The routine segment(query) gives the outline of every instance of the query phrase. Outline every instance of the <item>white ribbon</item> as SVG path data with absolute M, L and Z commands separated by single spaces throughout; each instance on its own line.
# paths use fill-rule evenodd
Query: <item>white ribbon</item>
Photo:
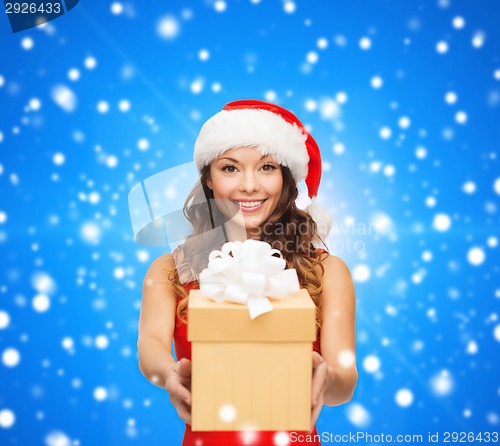
M 281 252 L 265 242 L 254 240 L 247 240 L 243 242 L 226 242 L 220 250 L 215 250 L 210 253 L 208 267 L 200 273 L 200 295 L 218 302 L 228 301 L 247 305 L 251 320 L 262 314 L 269 312 L 273 309 L 268 297 L 279 299 L 287 298 L 300 289 L 296 269 L 286 269 L 286 262 L 283 258 Z

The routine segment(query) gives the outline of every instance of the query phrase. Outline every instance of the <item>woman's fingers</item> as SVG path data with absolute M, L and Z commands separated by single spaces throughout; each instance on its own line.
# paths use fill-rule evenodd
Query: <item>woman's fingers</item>
M 180 399 L 185 403 L 189 405 L 191 405 L 191 393 L 187 388 L 183 386 L 179 386 L 178 390 L 176 392 L 179 398 Z
M 181 359 L 178 363 L 179 368 L 178 368 L 180 376 L 187 378 L 191 378 L 191 361 L 185 358 L 181 358 Z
M 169 394 L 171 399 L 177 399 L 182 401 L 190 405 L 191 403 L 191 391 L 179 382 L 179 381 L 173 380 L 167 383 L 166 389 Z
M 188 364 L 177 363 L 171 370 L 166 382 L 165 388 L 169 394 L 170 398 L 173 402 L 177 399 L 191 405 L 191 394 L 190 389 L 191 385 L 191 381 L 189 376 L 182 377 L 180 373 L 190 373 L 190 362 L 186 360 Z
M 170 400 L 172 404 L 175 408 L 180 418 L 190 424 L 191 416 L 191 401 L 190 392 L 182 386 L 177 387 L 176 391 L 169 392 Z
M 318 405 L 318 398 L 322 393 L 326 380 L 327 369 L 327 365 L 323 358 L 316 352 L 313 352 L 313 366 L 312 389 L 311 395 L 312 401 L 312 406 L 314 407 Z
M 312 396 L 312 407 L 316 406 L 318 404 L 318 400 L 323 391 L 325 385 L 326 377 L 326 367 L 318 367 L 313 376 L 311 398 Z
M 191 361 L 188 360 L 184 358 L 182 358 L 178 363 L 178 372 L 180 380 L 180 381 L 184 386 L 190 390 L 191 388 Z
M 190 390 L 191 386 L 191 362 L 183 357 L 182 359 L 173 366 L 168 373 L 165 386 L 172 404 L 175 408 L 180 418 L 189 424 L 191 424 L 191 394 Z
M 314 408 L 313 406 L 311 417 L 311 424 L 310 431 L 312 432 L 313 429 L 321 411 L 323 404 L 323 400 L 322 396 L 318 399 L 318 403 Z
M 183 403 L 185 402 L 179 401 L 175 401 L 177 402 L 172 402 L 172 403 L 176 409 L 178 414 L 180 418 L 189 424 L 191 424 L 191 409 L 190 405 Z
M 324 360 L 320 354 L 314 351 L 312 352 L 313 364 L 313 370 L 317 368 Z
M 321 356 L 317 352 L 313 352 L 313 375 L 312 379 L 311 402 L 312 406 L 311 417 L 311 431 L 312 431 L 321 411 L 323 404 L 323 392 L 327 377 L 328 368 L 327 364 Z

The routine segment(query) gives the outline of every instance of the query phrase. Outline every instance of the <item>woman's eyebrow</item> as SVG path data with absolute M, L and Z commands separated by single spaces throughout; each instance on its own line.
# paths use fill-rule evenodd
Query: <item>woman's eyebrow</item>
M 233 158 L 227 157 L 220 157 L 219 160 L 226 159 L 236 163 L 239 163 L 239 161 Z M 271 155 L 263 155 L 260 159 L 259 161 L 270 156 Z

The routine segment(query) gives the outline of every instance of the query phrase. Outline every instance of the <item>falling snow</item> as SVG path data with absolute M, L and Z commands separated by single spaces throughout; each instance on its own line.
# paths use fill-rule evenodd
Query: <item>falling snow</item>
M 156 30 L 159 36 L 164 39 L 169 40 L 173 39 L 177 37 L 180 31 L 180 25 L 178 21 L 174 17 L 170 16 L 162 17 L 158 22 Z
M 77 105 L 77 98 L 73 91 L 64 85 L 56 85 L 52 90 L 52 98 L 56 104 L 60 106 L 64 111 L 69 112 L 74 111 Z
M 19 363 L 21 358 L 19 353 L 16 349 L 12 348 L 7 348 L 9 349 L 4 350 L 2 354 L 2 361 L 3 365 L 10 368 L 12 367 L 16 367 Z
M 371 422 L 371 417 L 369 413 L 364 406 L 358 403 L 351 403 L 347 408 L 347 417 L 352 424 L 356 427 L 361 428 L 365 428 L 369 426 Z
M 11 428 L 15 423 L 16 418 L 14 413 L 9 409 L 1 409 L 0 412 L 0 428 L 7 429 Z
M 369 373 L 373 373 L 377 372 L 380 368 L 381 363 L 379 358 L 377 356 L 373 355 L 369 355 L 363 359 L 363 368 Z
M 398 390 L 395 396 L 396 403 L 400 406 L 405 408 L 406 407 L 410 406 L 413 402 L 414 397 L 412 392 L 408 389 L 402 389 Z

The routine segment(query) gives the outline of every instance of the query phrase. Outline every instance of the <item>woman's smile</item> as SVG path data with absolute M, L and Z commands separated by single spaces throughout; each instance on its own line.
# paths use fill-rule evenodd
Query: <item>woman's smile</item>
M 262 208 L 262 207 L 264 203 L 267 199 L 262 199 L 264 200 L 254 200 L 250 201 L 246 200 L 231 200 L 239 206 L 242 212 L 254 212 Z
M 214 198 L 220 211 L 227 217 L 228 221 L 235 217 L 235 210 L 242 218 L 233 220 L 237 225 L 245 228 L 249 237 L 255 235 L 276 209 L 283 190 L 283 177 L 281 167 L 271 155 L 264 155 L 255 147 L 241 147 L 227 150 L 224 154 L 212 162 L 210 166 L 210 176 L 206 184 L 213 192 Z

